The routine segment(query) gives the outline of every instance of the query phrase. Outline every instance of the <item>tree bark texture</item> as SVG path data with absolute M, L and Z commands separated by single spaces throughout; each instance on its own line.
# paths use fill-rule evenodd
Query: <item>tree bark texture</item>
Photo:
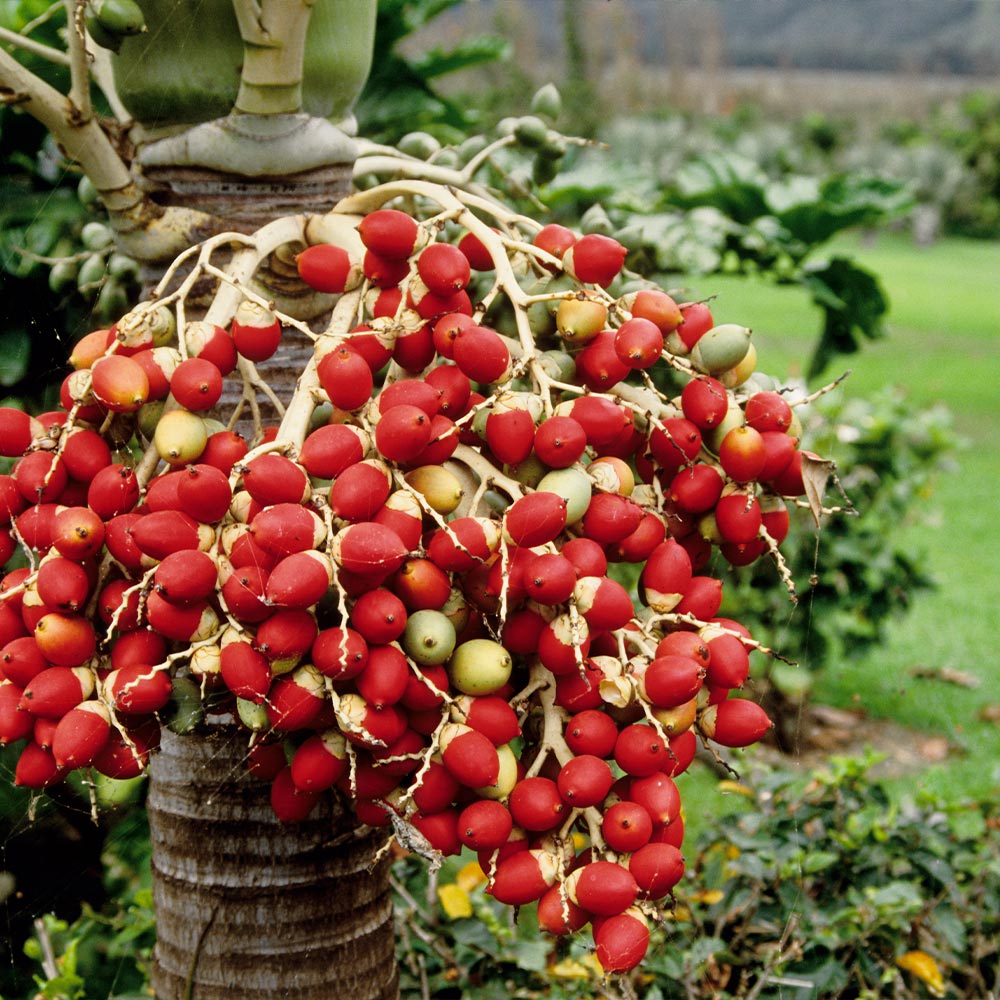
M 158 1000 L 275 1000 L 286 997 L 298 1000 L 392 1000 L 399 995 L 387 855 L 371 867 L 386 834 L 357 825 L 341 801 L 330 797 L 304 822 L 285 826 L 276 819 L 269 802 L 269 785 L 250 776 L 245 768 L 246 732 L 222 728 L 209 735 L 163 733 L 160 751 L 151 757 L 148 808 L 153 854 L 153 888 L 158 931 L 151 982 Z

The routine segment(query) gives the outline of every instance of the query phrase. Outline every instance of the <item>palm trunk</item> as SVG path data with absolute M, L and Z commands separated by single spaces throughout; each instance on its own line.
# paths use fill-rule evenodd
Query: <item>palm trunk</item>
M 151 759 L 148 808 L 153 854 L 153 881 L 157 928 L 152 984 L 158 1000 L 274 1000 L 293 997 L 297 1000 L 393 1000 L 398 993 L 387 857 L 371 865 L 385 835 L 357 826 L 341 801 L 330 797 L 306 822 L 287 826 L 279 823 L 270 807 L 268 785 L 250 776 L 245 768 L 246 732 L 222 729 L 208 736 L 164 733 L 160 751 Z

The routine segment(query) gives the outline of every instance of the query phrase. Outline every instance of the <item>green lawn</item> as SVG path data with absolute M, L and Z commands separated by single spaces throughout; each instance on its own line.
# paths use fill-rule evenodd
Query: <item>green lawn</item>
M 1000 705 L 1000 658 L 997 654 L 997 610 L 1000 605 L 1000 533 L 996 525 L 1000 459 L 996 438 L 1000 415 L 1000 244 L 947 239 L 929 248 L 917 248 L 901 236 L 882 235 L 871 241 L 843 238 L 836 247 L 881 277 L 891 303 L 889 336 L 836 363 L 829 375 L 853 370 L 840 391 L 861 396 L 889 384 L 902 386 L 916 408 L 943 402 L 953 414 L 957 436 L 965 440 L 954 473 L 942 475 L 927 502 L 927 518 L 904 536 L 915 549 L 928 552 L 930 571 L 939 584 L 938 590 L 918 596 L 910 615 L 891 626 L 886 644 L 875 652 L 844 663 L 826 673 L 818 682 L 815 700 L 845 707 L 861 703 L 874 718 L 890 718 L 928 735 L 943 734 L 961 751 L 908 783 L 954 798 L 995 796 L 1000 788 L 1000 726 L 980 716 L 987 705 Z M 798 287 L 774 287 L 762 281 L 727 277 L 704 279 L 697 291 L 718 296 L 713 305 L 717 319 L 746 323 L 752 327 L 763 369 L 780 376 L 797 370 L 815 342 L 820 316 Z M 913 669 L 950 667 L 977 676 L 981 686 L 973 689 L 910 676 Z

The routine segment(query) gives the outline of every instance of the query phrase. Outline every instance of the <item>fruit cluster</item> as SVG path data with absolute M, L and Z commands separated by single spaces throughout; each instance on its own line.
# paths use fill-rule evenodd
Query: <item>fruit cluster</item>
M 249 769 L 271 783 L 273 807 L 283 822 L 304 818 L 333 787 L 350 797 L 362 823 L 393 826 L 404 845 L 433 857 L 476 850 L 494 898 L 516 907 L 537 902 L 541 926 L 562 935 L 591 924 L 599 960 L 610 973 L 634 968 L 648 947 L 648 920 L 684 872 L 678 776 L 692 760 L 698 740 L 739 748 L 761 739 L 771 723 L 756 702 L 731 696 L 746 683 L 754 641 L 739 623 L 719 616 L 723 583 L 707 571 L 714 549 L 735 564 L 779 553 L 791 500 L 805 493 L 797 420 L 784 395 L 758 374 L 747 328 L 716 323 L 706 303 L 681 303 L 651 284 L 629 290 L 621 273 L 626 250 L 612 238 L 538 224 L 432 184 L 399 181 L 350 197 L 324 223 L 327 236 L 296 255 L 302 281 L 332 298 L 330 325 L 320 334 L 276 311 L 241 277 L 226 276 L 205 320 L 185 319 L 185 295 L 212 259 L 205 250 L 193 275 L 76 345 L 58 411 L 36 417 L 0 407 L 0 453 L 16 460 L 0 481 L 0 563 L 12 562 L 0 584 L 0 742 L 23 741 L 15 781 L 41 789 L 84 767 L 118 779 L 142 772 L 164 722 L 180 733 L 227 719 L 247 729 Z M 257 391 L 269 391 L 255 368 L 292 335 L 312 337 L 315 346 L 290 400 L 271 399 L 282 417 L 275 427 L 257 420 L 249 440 L 215 418 L 226 384 L 237 384 L 237 410 L 258 418 Z

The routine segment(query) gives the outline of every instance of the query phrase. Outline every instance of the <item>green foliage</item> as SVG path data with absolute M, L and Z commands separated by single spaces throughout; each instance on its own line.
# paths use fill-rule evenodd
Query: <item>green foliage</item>
M 797 669 L 775 665 L 771 677 L 781 687 L 799 689 L 810 680 L 804 671 L 818 671 L 862 654 L 884 640 L 887 623 L 907 611 L 916 593 L 934 585 L 926 572 L 924 554 L 911 549 L 900 531 L 911 521 L 931 518 L 928 503 L 935 477 L 947 468 L 956 444 L 949 413 L 943 408 L 915 409 L 899 389 L 887 389 L 867 399 L 851 398 L 846 388 L 819 398 L 804 417 L 806 446 L 824 455 L 833 455 L 844 472 L 842 485 L 859 516 L 825 517 L 819 535 L 806 519 L 793 519 L 792 529 L 780 548 L 801 591 L 799 610 L 792 614 L 787 596 L 776 583 L 774 566 L 765 561 L 734 572 L 726 587 L 727 608 L 735 610 L 756 636 L 799 664 Z

